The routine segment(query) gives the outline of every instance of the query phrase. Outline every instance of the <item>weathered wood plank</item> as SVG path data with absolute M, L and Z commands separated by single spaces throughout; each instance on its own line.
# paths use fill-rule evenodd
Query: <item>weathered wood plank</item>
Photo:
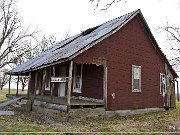
M 14 115 L 14 111 L 0 111 L 0 116 L 9 116 Z
M 71 91 L 72 83 L 72 77 L 73 65 L 73 61 L 71 61 L 69 67 L 69 75 L 68 84 L 67 97 L 67 103 L 69 107 L 70 105 Z
M 65 112 L 67 112 L 67 105 L 63 105 L 50 103 L 42 101 L 36 100 L 34 100 L 34 105 L 44 107 L 50 109 L 59 110 Z
M 13 99 L 12 99 L 2 103 L 0 103 L 0 107 L 2 107 L 15 103 L 19 100 L 25 97 L 18 97 Z

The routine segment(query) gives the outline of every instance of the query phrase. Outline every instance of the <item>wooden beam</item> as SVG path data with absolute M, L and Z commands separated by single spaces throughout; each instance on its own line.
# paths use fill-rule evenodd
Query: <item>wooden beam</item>
M 17 83 L 17 87 L 16 96 L 18 96 L 18 92 L 19 80 L 19 76 L 18 74 Z
M 70 105 L 71 91 L 72 85 L 72 79 L 73 65 L 73 61 L 71 61 L 69 65 L 69 71 L 68 84 L 67 97 L 68 108 Z
M 10 94 L 10 91 L 11 87 L 10 89 L 11 85 L 11 74 L 9 77 L 9 87 L 8 94 Z

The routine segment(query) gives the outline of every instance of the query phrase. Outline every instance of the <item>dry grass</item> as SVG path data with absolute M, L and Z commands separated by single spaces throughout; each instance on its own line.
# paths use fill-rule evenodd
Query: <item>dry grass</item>
M 179 132 L 180 134 L 180 102 L 177 102 L 177 109 L 173 109 L 168 111 L 162 112 L 145 114 L 141 115 L 137 115 L 124 117 L 120 116 L 115 116 L 111 118 L 107 118 L 101 117 L 88 119 L 83 121 L 63 122 L 57 125 L 49 124 L 44 122 L 40 120 L 40 115 L 38 115 L 32 112 L 30 113 L 16 112 L 16 116 L 0 116 L 0 132 L 24 132 L 28 133 L 33 132 L 33 134 L 38 134 L 37 132 L 49 132 L 53 133 L 74 132 L 81 132 L 97 134 L 104 133 L 110 134 L 120 132 L 124 132 L 128 133 L 131 132 L 136 133 L 143 132 L 145 135 L 147 132 L 151 132 L 151 134 L 158 132 L 166 133 L 169 132 Z
M 7 100 L 6 95 L 7 93 L 8 95 L 8 89 L 2 89 L 4 90 L 0 90 L 0 102 Z M 27 90 L 22 91 L 20 88 L 18 91 L 19 94 L 27 94 Z M 10 94 L 16 94 L 16 89 L 11 89 L 10 92 Z
M 0 133 L 4 134 L 6 131 L 6 133 L 10 133 L 14 132 L 18 134 L 21 132 L 21 134 L 40 134 L 37 132 L 45 132 L 47 135 L 47 132 L 55 133 L 60 134 L 58 133 L 71 132 L 79 132 L 95 134 L 100 134 L 102 133 L 111 134 L 119 132 L 133 133 L 142 133 L 146 134 L 147 132 L 151 132 L 151 134 L 156 134 L 154 133 L 160 132 L 162 132 L 157 134 L 172 132 L 178 132 L 179 135 L 180 133 L 180 102 L 177 102 L 177 109 L 173 109 L 168 111 L 155 113 L 151 113 L 140 115 L 128 116 L 124 117 L 120 116 L 116 116 L 109 118 L 100 117 L 92 118 L 87 119 L 83 121 L 78 121 L 62 122 L 57 125 L 47 123 L 41 119 L 43 115 L 36 114 L 33 112 L 17 112 L 16 111 L 15 116 L 0 116 Z M 5 95 L 8 93 L 8 89 L 3 89 L 5 90 L 0 91 L 0 101 L 2 101 L 6 99 Z M 4 109 L 4 110 L 11 109 L 13 109 L 9 107 L 5 107 L 7 108 L 1 108 L 1 110 Z M 16 90 L 11 90 L 11 93 L 14 94 L 16 93 Z M 22 92 L 19 89 L 19 93 L 24 94 L 28 91 Z

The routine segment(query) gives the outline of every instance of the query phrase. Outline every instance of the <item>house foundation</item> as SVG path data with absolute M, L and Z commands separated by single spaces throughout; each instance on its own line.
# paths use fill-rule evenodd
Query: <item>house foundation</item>
M 146 109 L 142 109 L 128 110 L 122 110 L 110 111 L 106 111 L 106 114 L 104 114 L 108 117 L 111 117 L 115 115 L 125 116 L 132 115 L 143 114 L 153 112 L 161 112 L 166 110 L 163 108 L 144 108 Z

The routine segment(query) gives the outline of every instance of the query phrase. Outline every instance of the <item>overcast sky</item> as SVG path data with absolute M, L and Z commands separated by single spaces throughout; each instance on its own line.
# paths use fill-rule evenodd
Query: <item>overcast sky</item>
M 179 19 L 180 9 L 178 3 L 180 0 L 128 0 L 120 2 L 115 4 L 110 8 L 106 11 L 99 11 L 107 2 L 112 0 L 100 0 L 105 2 L 104 3 L 100 3 L 100 7 L 94 11 L 95 6 L 88 1 L 90 0 L 19 0 L 18 4 L 21 16 L 23 20 L 26 25 L 37 26 L 42 30 L 42 34 L 49 35 L 54 35 L 59 41 L 67 31 L 70 31 L 70 34 L 73 35 L 78 33 L 86 29 L 90 28 L 120 16 L 126 13 L 133 11 L 140 8 L 154 35 L 154 28 L 166 25 L 167 19 L 170 24 L 176 24 L 180 23 L 180 17 Z

